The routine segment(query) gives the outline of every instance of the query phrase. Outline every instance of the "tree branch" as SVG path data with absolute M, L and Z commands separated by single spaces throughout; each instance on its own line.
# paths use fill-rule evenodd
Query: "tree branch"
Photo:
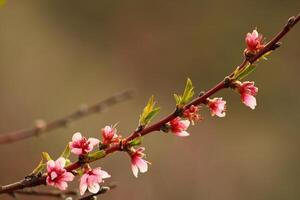
M 14 142 L 34 136 L 38 136 L 59 128 L 65 127 L 69 124 L 84 117 L 89 115 L 103 112 L 107 108 L 115 105 L 131 98 L 132 98 L 132 90 L 126 90 L 120 93 L 115 94 L 110 97 L 91 106 L 83 105 L 76 111 L 64 117 L 55 120 L 48 123 L 42 120 L 38 120 L 35 127 L 7 133 L 0 134 L 0 145 Z
M 33 196 L 42 196 L 53 197 L 60 198 L 64 199 L 65 198 L 68 196 L 78 196 L 78 192 L 76 191 L 55 191 L 44 191 L 28 190 L 25 190 L 21 191 L 15 191 L 12 193 L 17 194 Z
M 159 131 L 165 124 L 176 118 L 180 114 L 175 111 L 174 112 L 157 122 L 150 126 L 140 130 L 135 131 L 130 135 L 124 139 L 121 143 L 112 145 L 105 149 L 104 149 L 106 153 L 105 156 L 111 153 L 118 151 L 122 151 L 124 146 L 130 141 L 138 137 L 143 136 L 155 131 Z M 248 62 L 253 63 L 255 62 L 263 56 L 268 52 L 273 50 L 279 47 L 278 41 L 284 37 L 289 31 L 300 19 L 299 13 L 296 17 L 291 17 L 288 22 L 280 32 L 262 49 L 255 55 L 250 58 L 246 58 L 239 66 L 240 69 L 246 66 Z M 46 175 L 35 178 L 26 181 L 26 179 L 16 183 L 5 186 L 0 187 L 0 193 L 7 193 L 11 192 L 15 190 L 22 189 L 26 187 L 31 187 L 43 184 L 45 184 Z M 206 102 L 208 97 L 209 97 L 221 90 L 228 87 L 227 81 L 227 77 L 209 90 L 196 98 L 190 103 L 183 108 L 185 110 L 192 106 L 192 105 L 197 106 Z M 72 171 L 82 166 L 82 162 L 78 161 L 66 167 L 66 171 Z

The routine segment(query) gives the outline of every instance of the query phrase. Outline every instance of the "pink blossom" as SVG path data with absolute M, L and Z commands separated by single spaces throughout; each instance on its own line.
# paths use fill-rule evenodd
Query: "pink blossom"
M 100 190 L 100 186 L 99 183 L 104 182 L 103 179 L 112 177 L 105 171 L 100 169 L 102 168 L 99 167 L 97 168 L 92 169 L 94 170 L 89 170 L 83 174 L 80 180 L 80 194 L 83 195 L 87 189 L 92 193 L 96 193 Z
M 245 40 L 246 44 L 247 44 L 247 48 L 246 51 L 255 52 L 256 52 L 263 48 L 264 46 L 263 42 L 263 38 L 261 34 L 258 33 L 256 29 L 251 33 L 247 33 Z
M 116 133 L 117 131 L 114 127 L 110 126 L 104 126 L 106 127 L 102 128 L 102 134 L 103 140 L 103 144 L 110 144 L 112 142 L 116 141 L 116 140 L 118 137 Z
M 55 187 L 61 190 L 65 190 L 68 186 L 67 182 L 70 181 L 74 180 L 74 176 L 71 172 L 67 172 L 65 168 L 64 169 L 66 161 L 63 157 L 61 157 L 56 160 L 57 161 L 49 160 L 47 163 L 47 174 L 46 181 L 47 185 L 50 185 Z
M 225 114 L 226 108 L 226 101 L 225 101 L 221 98 L 215 98 L 213 99 L 208 99 L 208 101 L 207 105 L 210 109 L 211 110 L 211 114 L 212 116 L 217 115 L 219 117 L 225 117 L 226 113 Z
M 77 132 L 73 135 L 72 140 L 72 142 L 69 142 L 69 146 L 71 150 L 71 152 L 77 155 L 82 155 L 92 151 L 93 147 L 99 143 L 99 140 L 95 138 L 91 138 L 87 139 L 80 134 L 82 133 Z
M 238 92 L 240 93 L 242 101 L 244 104 L 252 109 L 255 109 L 256 105 L 257 105 L 255 96 L 257 95 L 258 89 L 258 88 L 254 86 L 254 82 L 246 81 L 242 83 L 238 81 L 239 82 L 236 82 Z
M 200 121 L 202 119 L 198 112 L 199 112 L 199 107 L 193 105 L 191 106 L 183 112 L 183 116 L 186 118 L 194 125 L 194 121 Z
M 176 117 L 176 118 L 172 120 L 169 123 L 171 132 L 178 136 L 182 137 L 189 136 L 189 133 L 186 131 L 190 124 L 190 121 L 188 120 L 183 120 L 179 117 Z
M 139 147 L 138 149 L 131 153 L 133 154 L 129 155 L 131 156 L 131 168 L 133 173 L 135 177 L 138 177 L 138 171 L 140 171 L 140 173 L 144 173 L 147 172 L 148 168 L 148 164 L 150 164 L 149 162 L 143 159 L 143 157 L 146 155 L 142 152 L 146 149 L 143 147 Z

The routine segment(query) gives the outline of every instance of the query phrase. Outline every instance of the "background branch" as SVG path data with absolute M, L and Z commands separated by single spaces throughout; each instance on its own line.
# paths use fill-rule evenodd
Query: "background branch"
M 73 190 L 67 191 L 55 191 L 57 190 L 50 191 L 46 191 L 28 190 L 24 190 L 20 191 L 15 191 L 12 193 L 17 194 L 32 196 L 44 196 L 58 198 L 64 199 L 65 198 L 68 196 L 77 196 L 79 195 L 77 191 L 71 191 Z
M 103 112 L 105 109 L 115 105 L 131 98 L 133 91 L 128 89 L 120 93 L 115 94 L 95 104 L 90 106 L 84 105 L 80 106 L 78 110 L 66 116 L 52 121 L 47 123 L 46 121 L 42 120 L 37 120 L 35 127 L 16 131 L 2 134 L 0 134 L 0 145 L 14 142 L 31 137 L 40 135 L 53 130 L 60 128 L 65 127 L 69 124 L 84 117 L 89 115 Z

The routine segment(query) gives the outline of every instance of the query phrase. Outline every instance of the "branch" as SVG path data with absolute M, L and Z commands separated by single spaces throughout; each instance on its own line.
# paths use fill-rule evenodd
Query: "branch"
M 104 149 L 105 153 L 105 156 L 117 151 L 123 151 L 124 148 L 129 142 L 138 137 L 143 136 L 155 131 L 158 131 L 167 123 L 179 116 L 179 114 L 176 109 L 174 112 L 157 122 L 150 126 L 143 129 L 139 129 L 135 131 L 130 135 L 124 139 L 120 143 L 112 145 Z M 279 47 L 278 41 L 282 39 L 289 31 L 300 19 L 300 13 L 295 17 L 291 17 L 288 21 L 288 23 L 284 26 L 283 30 L 278 33 L 267 45 L 256 54 L 249 58 L 246 57 L 244 61 L 237 68 L 242 68 L 246 66 L 248 62 L 253 63 L 258 60 L 268 52 L 274 50 Z M 231 74 L 223 80 L 217 84 L 209 90 L 200 95 L 187 105 L 183 107 L 183 110 L 189 109 L 192 105 L 197 106 L 201 104 L 205 104 L 208 98 L 216 93 L 221 90 L 228 87 L 230 79 Z M 46 175 L 39 177 L 31 177 L 31 179 L 26 180 L 26 179 L 12 184 L 0 187 L 0 193 L 9 193 L 15 190 L 22 189 L 26 187 L 31 187 L 43 184 L 45 184 L 46 176 Z M 78 161 L 71 164 L 64 169 L 70 172 L 82 166 L 82 161 Z M 88 162 L 92 162 L 99 159 L 103 158 L 104 156 L 93 160 L 89 160 Z
M 25 129 L 13 132 L 2 134 L 0 134 L 0 145 L 14 142 L 34 136 L 38 136 L 59 128 L 65 127 L 69 124 L 84 117 L 89 115 L 103 112 L 107 108 L 115 105 L 131 98 L 132 98 L 132 90 L 126 90 L 122 92 L 111 96 L 102 101 L 90 106 L 84 105 L 80 106 L 78 110 L 64 117 L 55 120 L 48 123 L 43 120 L 36 121 L 36 126 L 32 128 Z
M 63 199 L 67 197 L 68 196 L 78 196 L 78 192 L 74 191 L 44 191 L 28 190 L 25 190 L 21 191 L 14 191 L 13 194 L 17 194 L 33 196 L 43 196 L 52 197 L 61 198 Z

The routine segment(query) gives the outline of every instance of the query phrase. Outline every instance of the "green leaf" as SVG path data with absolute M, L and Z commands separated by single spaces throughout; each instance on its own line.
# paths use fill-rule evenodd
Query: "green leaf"
M 136 146 L 141 144 L 143 139 L 143 137 L 138 137 L 132 140 L 128 143 L 130 147 Z
M 95 161 L 104 157 L 105 157 L 106 153 L 104 150 L 99 150 L 92 153 L 90 153 L 84 158 L 84 162 L 86 163 L 89 163 Z
M 188 77 L 186 84 L 184 92 L 182 96 L 175 94 L 174 95 L 177 106 L 184 106 L 186 104 L 193 98 L 194 94 L 194 88 L 192 84 L 192 82 Z
M 37 166 L 32 172 L 31 175 L 35 175 L 35 176 L 42 172 L 46 167 L 46 163 L 44 163 L 43 155 L 41 159 L 41 160 Z
M 237 77 L 234 77 L 235 79 L 240 80 L 244 78 L 250 74 L 255 70 L 256 66 L 257 65 L 250 65 L 252 64 L 249 65 L 242 71 L 235 76 Z
M 151 96 L 147 104 L 144 109 L 142 114 L 140 116 L 139 122 L 139 126 L 141 126 L 143 127 L 150 123 L 153 118 L 159 113 L 160 109 L 159 107 L 155 107 L 154 96 Z
M 68 159 L 70 155 L 71 151 L 68 143 L 65 148 L 60 157 L 62 157 L 66 159 Z
M 46 152 L 42 152 L 42 158 L 47 161 L 52 160 L 52 159 L 48 153 Z

